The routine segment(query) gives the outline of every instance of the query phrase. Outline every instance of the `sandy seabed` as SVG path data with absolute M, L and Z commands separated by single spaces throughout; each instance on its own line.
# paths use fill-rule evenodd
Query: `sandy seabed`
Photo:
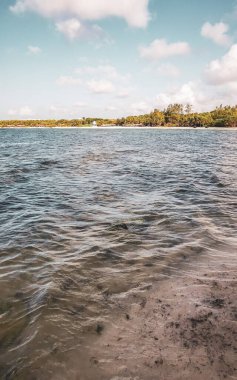
M 236 267 L 231 263 L 213 267 L 211 261 L 193 272 L 186 271 L 179 275 L 159 281 L 146 289 L 142 294 L 133 294 L 119 301 L 119 311 L 109 325 L 105 327 L 89 345 L 83 361 L 80 365 L 79 380 L 108 380 L 200 380 L 237 379 L 237 326 Z

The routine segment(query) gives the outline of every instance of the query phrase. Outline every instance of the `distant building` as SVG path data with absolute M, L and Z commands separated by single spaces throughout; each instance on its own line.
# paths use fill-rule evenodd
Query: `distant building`
M 92 122 L 92 127 L 97 127 L 97 122 L 95 121 Z

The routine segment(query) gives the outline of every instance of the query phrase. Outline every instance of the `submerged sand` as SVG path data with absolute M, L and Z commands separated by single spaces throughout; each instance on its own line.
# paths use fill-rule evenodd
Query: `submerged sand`
M 154 284 L 141 295 L 135 294 L 129 296 L 125 299 L 118 300 L 118 311 L 114 318 L 108 326 L 101 326 L 97 332 L 98 336 L 90 344 L 83 360 L 80 364 L 77 379 L 84 380 L 92 379 L 135 380 L 200 380 L 237 379 L 237 335 L 236 268 L 233 263 L 221 264 L 213 269 L 213 264 L 209 262 L 193 271 L 187 271 L 178 276 L 161 280 Z

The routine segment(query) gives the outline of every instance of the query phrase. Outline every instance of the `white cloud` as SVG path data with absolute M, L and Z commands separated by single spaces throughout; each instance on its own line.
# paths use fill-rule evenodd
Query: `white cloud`
M 27 48 L 29 54 L 35 55 L 39 55 L 42 51 L 40 47 L 36 46 L 32 46 L 30 44 Z
M 18 114 L 18 111 L 15 109 L 9 109 L 8 112 L 9 117 L 10 116 L 14 116 Z
M 25 106 L 20 108 L 19 113 L 21 116 L 32 116 L 34 114 L 32 110 L 29 106 Z
M 75 17 L 81 20 L 92 21 L 98 20 L 113 16 L 124 19 L 131 27 L 146 27 L 149 20 L 148 4 L 149 0 L 81 0 L 29 0 L 17 0 L 15 5 L 11 6 L 10 10 L 16 13 L 20 13 L 28 11 L 33 11 L 45 17 L 51 17 L 55 19 L 63 17 Z
M 140 47 L 139 51 L 141 57 L 150 60 L 156 61 L 169 57 L 177 55 L 184 55 L 189 53 L 190 51 L 190 47 L 188 43 L 187 42 L 183 42 L 169 43 L 164 39 L 156 39 L 147 46 Z
M 123 88 L 119 90 L 116 96 L 119 98 L 125 98 L 129 97 L 132 90 L 132 88 Z
M 158 74 L 163 75 L 161 76 L 171 77 L 175 78 L 180 76 L 180 70 L 174 65 L 169 63 L 165 63 L 167 64 L 160 65 L 157 69 Z
M 82 108 L 87 106 L 87 103 L 85 102 L 78 101 L 80 102 L 76 102 L 74 105 L 75 107 Z
M 203 112 L 213 110 L 217 106 L 221 104 L 226 105 L 236 105 L 237 89 L 237 83 L 235 84 L 230 83 L 224 86 L 220 86 L 218 90 L 214 87 L 208 85 L 201 81 L 189 81 L 191 82 L 185 83 L 178 87 L 172 88 L 164 92 L 157 94 L 155 102 L 155 107 L 161 109 L 166 108 L 169 104 L 176 103 L 186 104 L 188 103 L 193 105 L 194 111 Z
M 86 103 L 84 103 L 79 106 L 79 103 L 77 103 L 70 106 L 66 105 L 51 105 L 49 108 L 49 112 L 56 118 L 74 118 L 74 117 L 78 118 L 82 117 L 80 116 L 81 110 L 82 108 L 86 107 Z
M 65 36 L 71 40 L 75 39 L 75 38 L 79 37 L 83 34 L 84 30 L 84 28 L 82 24 L 76 18 L 72 18 L 67 20 L 57 22 L 56 25 L 56 29 L 60 32 L 64 34 Z
M 59 108 L 59 107 L 52 105 L 49 107 L 50 112 L 58 112 Z
M 134 113 L 137 114 L 145 113 L 150 112 L 153 108 L 153 106 L 144 101 L 140 101 L 140 102 L 133 103 L 131 106 L 132 111 L 133 115 Z
M 188 103 L 193 105 L 195 109 L 199 109 L 205 104 L 206 100 L 201 87 L 201 83 L 191 81 L 180 86 L 173 88 L 168 91 L 157 94 L 156 100 L 157 106 L 161 109 L 166 108 L 170 104 L 175 103 L 179 103 L 184 104 Z
M 8 115 L 11 116 L 26 117 L 33 116 L 34 114 L 34 113 L 30 107 L 28 106 L 24 106 L 18 109 L 11 109 L 8 111 Z
M 87 82 L 88 89 L 90 90 L 90 92 L 97 94 L 105 94 L 114 92 L 115 88 L 112 82 L 108 80 L 95 80 L 93 79 Z
M 92 66 L 86 66 L 78 68 L 75 71 L 76 74 L 84 76 L 86 75 L 90 76 L 107 78 L 105 79 L 109 80 L 112 80 L 125 81 L 129 79 L 129 75 L 123 75 L 119 73 L 117 69 L 113 66 L 109 64 L 102 64 L 104 65 Z
M 214 24 L 212 24 L 208 22 L 206 22 L 202 27 L 201 31 L 201 35 L 211 40 L 217 44 L 219 45 L 228 46 L 231 44 L 231 38 L 227 33 L 229 29 L 228 25 L 222 22 Z
M 64 19 L 56 22 L 55 25 L 57 31 L 63 34 L 67 38 L 72 41 L 79 38 L 85 38 L 94 42 L 96 50 L 106 45 L 112 45 L 114 42 L 105 32 L 99 25 L 94 24 L 92 25 L 88 23 L 82 22 L 78 18 L 73 17 L 73 18 Z
M 57 79 L 56 84 L 58 84 L 60 86 L 77 86 L 81 84 L 81 79 L 76 77 L 68 76 L 61 76 Z
M 115 111 L 118 109 L 114 106 L 106 106 L 105 109 L 107 111 Z
M 95 43 L 94 45 L 97 50 L 100 49 L 105 46 L 111 46 L 115 44 L 115 40 L 110 37 L 102 28 L 97 25 L 93 25 L 92 28 L 88 28 L 88 38 L 89 36 L 92 41 L 93 39 Z
M 226 54 L 220 59 L 214 60 L 209 63 L 205 71 L 205 78 L 208 83 L 214 85 L 222 85 L 227 83 L 236 82 L 237 80 L 237 44 L 234 44 L 230 49 L 227 54 Z
M 62 75 L 57 79 L 56 83 L 61 86 L 75 86 L 79 85 L 84 88 L 95 94 L 103 94 L 110 93 L 114 92 L 117 97 L 124 98 L 128 96 L 132 90 L 130 86 L 130 75 L 121 73 L 113 66 L 108 63 L 104 64 L 100 64 L 97 66 L 91 66 L 87 65 L 79 67 L 74 70 L 74 75 L 70 75 L 66 76 Z

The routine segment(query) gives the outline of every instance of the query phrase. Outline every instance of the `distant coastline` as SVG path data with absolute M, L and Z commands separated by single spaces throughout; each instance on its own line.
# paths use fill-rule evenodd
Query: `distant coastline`
M 96 128 L 89 126 L 83 126 L 79 127 L 71 126 L 53 126 L 55 127 L 49 126 L 14 126 L 7 125 L 5 126 L 0 126 L 0 129 L 9 129 L 13 130 L 24 129 L 33 129 L 37 130 L 42 129 L 50 129 L 71 130 L 69 129 L 76 130 L 84 130 L 82 129 L 91 130 L 112 130 L 123 129 L 134 130 L 132 129 L 139 130 L 137 129 L 144 130 L 207 130 L 205 129 L 212 130 L 237 130 L 237 127 L 197 127 L 167 126 L 135 126 L 131 125 L 127 126 L 99 126 Z
M 41 120 L 37 119 L 31 120 L 0 120 L 0 128 L 27 128 L 31 127 L 36 128 L 41 128 L 45 127 L 50 128 L 102 128 L 100 127 L 113 128 L 119 127 L 128 128 L 142 128 L 146 127 L 159 128 L 237 128 L 237 106 L 220 106 L 209 112 L 193 112 L 191 104 L 182 105 L 177 103 L 175 104 L 171 104 L 165 109 L 163 111 L 155 109 L 148 114 L 136 115 L 119 118 L 104 118 L 92 117 L 73 119 L 55 119 Z

